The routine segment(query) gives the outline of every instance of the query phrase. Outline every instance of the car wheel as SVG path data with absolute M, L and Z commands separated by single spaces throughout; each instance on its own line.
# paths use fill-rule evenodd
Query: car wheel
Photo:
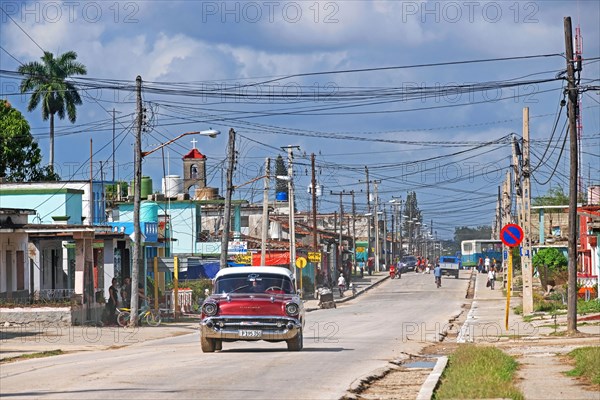
M 215 339 L 205 338 L 202 334 L 200 338 L 202 352 L 207 353 L 214 352 L 215 350 Z
M 303 340 L 302 329 L 300 328 L 297 334 L 293 339 L 287 340 L 287 345 L 288 351 L 300 351 L 303 347 Z

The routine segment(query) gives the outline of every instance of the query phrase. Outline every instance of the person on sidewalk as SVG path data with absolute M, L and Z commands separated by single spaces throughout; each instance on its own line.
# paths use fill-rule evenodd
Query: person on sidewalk
M 113 277 L 112 283 L 108 290 L 109 296 L 106 306 L 108 311 L 107 321 L 108 325 L 116 325 L 116 309 L 118 305 L 118 298 L 117 279 Z
M 491 269 L 491 262 L 489 257 L 487 255 L 484 261 L 484 265 L 485 271 L 488 274 Z
M 494 268 L 490 268 L 489 272 L 488 273 L 488 285 L 492 291 L 493 289 L 494 291 L 495 276 L 495 272 Z
M 478 261 L 477 269 L 479 273 L 482 273 L 483 271 L 483 265 L 484 261 L 482 257 L 480 257 Z
M 338 280 L 338 287 L 340 295 L 340 297 L 343 297 L 343 293 L 346 288 L 346 281 L 343 275 L 341 274 L 340 273 Z
M 442 287 L 441 286 L 441 277 L 442 275 L 441 268 L 439 264 L 437 264 L 434 269 L 434 276 L 435 282 L 438 288 Z

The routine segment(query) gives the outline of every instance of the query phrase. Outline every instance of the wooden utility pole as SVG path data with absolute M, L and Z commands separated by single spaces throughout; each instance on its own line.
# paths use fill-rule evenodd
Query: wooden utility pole
M 235 132 L 233 128 L 230 128 L 229 132 L 228 149 L 228 164 L 226 178 L 226 192 L 224 208 L 224 217 L 221 241 L 220 269 L 223 269 L 227 267 L 228 250 L 229 236 L 231 220 L 231 206 L 232 194 L 234 189 L 232 181 L 233 181 L 233 174 L 235 163 Z
M 265 165 L 264 191 L 263 196 L 263 208 L 262 219 L 261 242 L 261 254 L 260 265 L 262 266 L 266 265 L 266 251 L 268 234 L 269 224 L 268 208 L 269 206 L 269 191 L 270 169 L 270 158 L 266 158 Z
M 564 17 L 564 23 L 565 45 L 565 53 L 567 65 L 567 84 L 570 150 L 569 208 L 568 215 L 569 226 L 568 233 L 568 288 L 567 311 L 567 333 L 570 335 L 577 333 L 577 218 L 578 169 L 577 114 L 578 116 L 578 90 L 575 83 L 575 77 L 573 49 L 572 26 L 570 17 Z
M 523 138 L 522 173 L 523 181 L 521 206 L 522 204 L 522 219 L 521 226 L 524 235 L 524 239 L 521 246 L 522 250 L 521 261 L 523 281 L 523 291 L 522 295 L 523 309 L 523 314 L 526 315 L 533 313 L 533 291 L 532 258 L 531 233 L 531 209 L 530 204 L 531 200 L 530 189 L 530 152 L 529 123 L 529 107 L 523 108 Z
M 134 145 L 134 198 L 133 215 L 134 233 L 133 256 L 133 264 L 131 274 L 131 281 L 130 322 L 130 326 L 133 327 L 137 324 L 138 304 L 138 298 L 139 272 L 142 263 L 140 215 L 141 197 L 142 158 L 141 140 L 143 120 L 143 111 L 141 91 L 142 85 L 142 80 L 141 76 L 136 76 L 136 103 L 137 107 L 135 144 Z

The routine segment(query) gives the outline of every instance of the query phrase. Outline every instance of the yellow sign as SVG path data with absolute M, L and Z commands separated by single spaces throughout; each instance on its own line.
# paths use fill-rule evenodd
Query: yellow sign
M 321 262 L 321 253 L 319 252 L 308 252 L 308 261 L 313 262 Z
M 307 264 L 307 259 L 303 257 L 298 257 L 295 263 L 297 267 L 301 269 L 305 267 Z
M 252 253 L 247 253 L 249 254 L 237 254 L 235 257 L 235 262 L 239 264 L 253 265 L 252 264 Z
M 365 248 L 363 247 L 357 247 L 356 250 L 357 253 L 361 253 L 365 252 Z

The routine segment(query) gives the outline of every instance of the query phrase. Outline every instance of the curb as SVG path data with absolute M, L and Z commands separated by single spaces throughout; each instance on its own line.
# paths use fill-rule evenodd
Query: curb
M 335 304 L 347 302 L 372 289 L 380 284 L 387 279 L 390 279 L 388 274 L 381 279 L 361 289 L 359 289 L 355 295 L 346 296 L 342 298 L 334 299 Z M 315 307 L 305 308 L 305 312 L 310 312 L 315 311 L 320 309 L 320 307 Z
M 438 357 L 435 367 L 429 375 L 424 383 L 421 387 L 416 399 L 419 400 L 430 400 L 436 387 L 447 364 L 448 360 L 446 356 Z

